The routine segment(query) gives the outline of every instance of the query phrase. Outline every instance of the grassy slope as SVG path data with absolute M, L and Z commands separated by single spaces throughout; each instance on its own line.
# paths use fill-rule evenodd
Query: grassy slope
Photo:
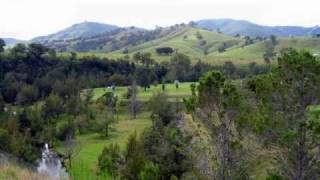
M 152 41 L 147 42 L 137 46 L 130 47 L 128 55 L 132 57 L 133 54 L 137 52 L 147 52 L 151 53 L 153 58 L 158 61 L 168 61 L 172 56 L 163 56 L 156 54 L 155 49 L 159 47 L 169 46 L 191 57 L 194 63 L 198 59 L 202 59 L 209 63 L 218 65 L 222 64 L 226 61 L 231 61 L 235 64 L 243 65 L 251 62 L 264 63 L 263 59 L 263 55 L 266 50 L 265 42 L 257 42 L 251 45 L 245 47 L 241 47 L 244 41 L 243 38 L 237 38 L 201 29 L 198 29 L 186 26 L 187 27 L 180 27 L 163 37 Z M 306 49 L 312 51 L 310 52 L 320 54 L 320 38 L 304 37 L 289 37 L 285 38 L 278 38 L 279 42 L 275 49 L 278 53 L 281 49 L 290 47 L 300 49 Z M 95 53 L 95 55 L 112 58 L 118 58 L 126 56 L 124 55 L 121 50 L 107 54 L 103 53 Z M 219 46 L 226 41 L 229 47 L 224 53 L 220 53 L 217 51 Z M 200 45 L 201 41 L 196 37 L 197 31 L 203 36 L 203 40 L 207 41 L 207 45 Z M 81 55 L 92 55 L 93 53 L 85 53 Z M 209 53 L 205 56 L 205 49 Z M 187 39 L 183 37 L 187 35 Z
M 225 51 L 227 52 L 222 53 L 214 52 L 208 55 L 205 59 L 210 62 L 217 64 L 218 63 L 219 64 L 224 62 L 228 60 L 232 61 L 236 64 L 247 64 L 254 61 L 258 63 L 263 63 L 263 55 L 266 50 L 266 47 L 265 42 L 260 42 L 253 44 L 242 48 L 242 47 L 235 48 Z M 279 42 L 275 49 L 276 52 L 280 52 L 280 50 L 284 48 L 288 48 L 305 49 L 311 51 L 312 53 L 316 53 L 320 54 L 320 38 L 302 37 L 294 37 L 292 38 L 279 38 L 278 40 Z
M 119 121 L 113 125 L 114 130 L 110 133 L 110 137 L 106 138 L 100 134 L 96 133 L 78 136 L 77 139 L 80 145 L 80 151 L 73 161 L 71 170 L 69 171 L 74 179 L 80 180 L 95 179 L 112 179 L 109 177 L 99 177 L 96 175 L 97 171 L 97 167 L 98 157 L 101 153 L 104 147 L 114 143 L 119 145 L 124 150 L 128 137 L 136 131 L 139 135 L 145 128 L 150 126 L 151 122 L 149 118 L 149 113 L 143 113 L 138 115 L 137 119 L 133 120 L 126 114 L 121 114 L 119 117 Z
M 152 54 L 153 58 L 159 61 L 168 61 L 170 58 L 170 56 L 165 56 L 159 55 L 155 52 L 155 48 L 168 46 L 178 50 L 180 52 L 188 55 L 194 60 L 205 57 L 205 49 L 209 53 L 216 51 L 220 45 L 224 42 L 235 46 L 241 43 L 243 40 L 222 34 L 201 29 L 194 28 L 186 26 L 187 27 L 181 27 L 164 37 L 130 48 L 129 49 L 129 56 L 131 56 L 137 52 L 148 52 Z M 109 53 L 110 57 L 121 57 L 125 55 L 121 53 L 123 51 L 115 51 L 117 52 Z M 203 39 L 198 39 L 197 35 L 198 31 L 203 37 Z M 201 45 L 202 40 L 206 41 L 206 45 Z

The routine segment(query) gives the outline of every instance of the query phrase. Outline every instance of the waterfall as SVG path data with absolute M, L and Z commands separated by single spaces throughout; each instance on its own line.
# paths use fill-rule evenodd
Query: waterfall
M 37 170 L 39 174 L 43 174 L 46 175 L 55 180 L 61 180 L 68 179 L 68 175 L 66 171 L 62 165 L 60 158 L 54 153 L 50 151 L 49 147 L 50 146 L 46 143 L 42 152 L 42 157 L 38 167 Z

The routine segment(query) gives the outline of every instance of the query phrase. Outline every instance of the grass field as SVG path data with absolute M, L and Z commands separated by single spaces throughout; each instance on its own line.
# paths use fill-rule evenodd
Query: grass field
M 178 98 L 179 99 L 190 96 L 191 92 L 190 85 L 193 83 L 189 82 L 185 82 L 187 83 L 181 83 L 180 82 L 178 90 L 176 87 L 173 83 L 165 85 L 165 91 L 164 91 L 168 96 L 170 99 L 174 100 Z M 153 85 L 145 91 L 144 90 L 143 88 L 139 87 L 138 90 L 138 99 L 142 101 L 148 101 L 152 96 L 154 94 L 158 92 L 163 92 L 162 89 L 162 85 L 160 84 L 156 86 Z M 101 96 L 102 97 L 105 93 L 113 91 L 111 89 L 105 88 L 97 88 L 93 90 L 93 94 L 92 99 L 94 101 L 98 100 Z M 115 93 L 121 100 L 125 100 L 123 96 L 127 93 L 128 87 L 121 86 L 123 87 L 116 87 Z
M 147 127 L 151 126 L 151 122 L 148 111 L 138 115 L 137 119 L 133 120 L 126 114 L 121 114 L 118 121 L 113 126 L 113 131 L 110 132 L 110 136 L 106 138 L 102 134 L 96 133 L 81 135 L 77 137 L 77 141 L 79 144 L 79 152 L 76 157 L 72 161 L 72 167 L 68 171 L 74 179 L 79 180 L 84 180 L 107 179 L 112 179 L 109 177 L 101 177 L 97 176 L 97 167 L 98 157 L 102 152 L 103 148 L 109 145 L 114 143 L 119 145 L 123 149 L 125 148 L 129 135 L 133 134 L 136 131 L 139 135 Z

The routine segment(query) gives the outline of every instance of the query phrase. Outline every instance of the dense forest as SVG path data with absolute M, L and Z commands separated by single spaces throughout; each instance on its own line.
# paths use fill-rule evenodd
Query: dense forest
M 255 179 L 264 173 L 267 180 L 291 179 L 296 180 L 317 180 L 320 176 L 320 161 L 319 146 L 320 126 L 318 105 L 320 96 L 320 61 L 309 52 L 290 49 L 283 49 L 276 62 L 269 62 L 263 65 L 251 63 L 247 66 L 237 66 L 229 61 L 220 66 L 214 66 L 198 60 L 194 64 L 188 55 L 170 51 L 170 61 L 156 62 L 150 53 L 135 53 L 131 58 L 111 59 L 94 56 L 80 56 L 74 52 L 61 54 L 42 45 L 33 43 L 28 45 L 20 44 L 6 50 L 4 41 L 0 39 L 0 150 L 11 153 L 27 162 L 35 164 L 41 155 L 42 146 L 47 143 L 54 148 L 70 144 L 70 149 L 59 154 L 65 162 L 65 166 L 70 169 L 75 152 L 71 146 L 78 135 L 98 132 L 107 138 L 113 130 L 110 126 L 115 123 L 119 114 L 128 113 L 135 122 L 137 115 L 143 111 L 150 112 L 151 125 L 142 132 L 131 134 L 124 149 L 115 143 L 105 147 L 97 158 L 97 176 L 103 177 L 107 176 L 113 179 L 139 179 L 143 180 L 180 179 Z M 190 86 L 190 96 L 172 101 L 166 93 L 166 83 L 174 83 L 178 90 L 180 82 L 192 82 Z M 128 87 L 125 97 L 118 97 L 113 91 L 107 92 L 96 102 L 92 103 L 93 89 L 110 87 L 116 89 L 124 86 Z M 139 87 L 146 91 L 152 86 L 162 86 L 162 92 L 154 93 L 148 102 L 141 102 L 137 97 Z M 102 113 L 106 114 L 100 119 Z

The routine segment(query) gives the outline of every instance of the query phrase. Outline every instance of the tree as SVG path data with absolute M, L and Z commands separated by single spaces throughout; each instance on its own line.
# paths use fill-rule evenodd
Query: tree
M 190 138 L 183 133 L 179 126 L 184 120 L 183 114 L 177 113 L 178 109 L 172 102 L 169 102 L 168 97 L 164 93 L 160 93 L 153 96 L 150 101 L 150 108 L 151 112 L 152 124 L 151 128 L 146 130 L 142 136 L 143 144 L 145 155 L 149 160 L 159 166 L 160 174 L 160 179 L 169 179 L 173 175 L 181 178 L 184 173 L 190 171 L 192 162 L 190 159 L 188 152 L 189 152 Z
M 270 38 L 271 44 L 274 46 L 278 44 L 277 37 L 275 35 L 271 35 Z
M 243 161 L 240 156 L 242 152 L 241 143 L 241 137 L 239 134 L 237 119 L 241 111 L 240 106 L 242 97 L 235 86 L 229 82 L 225 76 L 219 72 L 212 71 L 207 73 L 205 76 L 200 79 L 198 87 L 198 94 L 193 93 L 193 97 L 189 100 L 185 100 L 187 106 L 189 111 L 197 111 L 198 117 L 206 126 L 211 135 L 213 149 L 215 153 L 216 161 L 216 175 L 211 179 L 235 179 L 240 174 L 236 174 L 241 167 Z
M 106 110 L 106 115 L 104 123 L 104 128 L 105 136 L 108 137 L 109 135 L 109 129 L 111 124 L 114 123 L 115 119 L 115 115 L 117 114 L 117 110 L 118 98 L 113 92 L 109 92 L 104 95 L 104 103 L 106 106 L 107 112 Z
M 149 86 L 150 88 L 150 85 L 156 77 L 155 73 L 151 68 L 143 67 L 139 67 L 136 72 L 136 75 L 138 84 L 144 88 L 144 91 L 146 91 Z
M 159 166 L 158 166 L 151 162 L 150 162 L 146 164 L 145 165 L 144 167 L 139 174 L 139 179 L 142 180 L 159 180 L 160 178 L 160 171 Z
M 196 36 L 198 40 L 204 39 L 203 38 L 203 37 L 199 31 L 197 31 Z
M 170 61 L 170 69 L 168 73 L 169 79 L 174 80 L 172 81 L 177 80 L 181 81 L 185 80 L 191 68 L 191 62 L 190 57 L 187 56 L 183 54 L 178 53 L 173 56 Z
M 63 102 L 63 100 L 57 95 L 52 93 L 46 98 L 43 109 L 45 117 L 46 118 L 54 118 L 56 117 L 64 111 Z
M 62 153 L 65 160 L 66 159 L 68 162 L 70 170 L 72 167 L 72 162 L 75 157 L 78 156 L 81 150 L 81 146 L 80 145 L 76 140 L 69 136 L 65 141 L 63 144 L 64 149 Z
M 276 147 L 277 153 L 277 159 L 276 157 L 277 166 L 282 177 L 286 179 L 294 179 L 299 180 L 316 179 L 319 177 L 320 159 L 318 152 L 319 144 L 319 131 L 315 129 L 320 128 L 320 123 L 318 118 L 315 119 L 309 116 L 311 106 L 319 103 L 320 94 L 319 63 L 310 53 L 302 51 L 300 52 L 291 49 L 284 52 L 278 59 L 278 67 L 270 73 L 265 75 L 261 75 L 252 79 L 248 84 L 249 89 L 255 92 L 259 109 L 261 115 L 256 118 L 253 126 L 255 130 L 270 147 Z
M 230 61 L 226 61 L 223 66 L 222 68 L 224 73 L 229 76 L 232 77 L 235 75 L 237 69 L 235 65 Z
M 130 100 L 129 98 L 130 106 L 129 104 L 131 114 L 134 120 L 135 118 L 136 120 L 137 112 L 138 114 L 140 104 L 137 99 L 138 90 L 137 85 L 135 81 L 133 81 L 131 86 L 130 89 Z
M 70 56 L 71 54 L 70 59 L 72 61 L 73 61 L 77 59 L 77 53 L 75 52 L 70 52 Z
M 271 61 L 274 57 L 277 54 L 274 52 L 276 44 L 278 43 L 275 36 L 273 35 L 271 36 L 270 37 L 270 41 L 266 41 L 265 44 L 266 48 L 266 52 L 263 55 L 264 60 L 266 64 L 270 67 L 271 65 Z
M 49 51 L 49 48 L 46 47 L 40 44 L 34 43 L 32 43 L 28 45 L 28 51 L 29 55 L 33 58 L 40 59 L 42 55 L 43 55 Z
M 164 92 L 166 87 L 165 80 L 163 78 L 162 81 L 161 87 L 163 92 Z
M 222 46 L 221 44 L 218 48 L 218 52 L 220 53 L 225 52 L 227 48 L 227 44 L 224 42 L 223 41 Z
M 165 54 L 166 55 L 170 55 L 175 51 L 170 47 L 161 47 L 156 49 L 157 54 L 161 55 Z
M 151 53 L 143 53 L 137 52 L 139 53 L 135 53 L 133 57 L 135 61 L 139 62 L 143 65 L 147 67 L 149 67 L 149 66 L 154 64 L 155 61 L 151 58 Z
M 24 105 L 29 104 L 33 102 L 37 99 L 39 95 L 37 87 L 36 87 L 32 85 L 23 85 L 21 88 L 21 90 L 18 95 L 17 98 L 17 102 L 18 100 L 19 104 Z
M 27 58 L 28 50 L 25 44 L 24 44 L 19 43 L 15 45 L 10 51 L 10 56 L 14 59 L 25 59 Z
M 1 114 L 4 110 L 5 106 L 5 102 L 3 98 L 2 93 L 0 93 L 0 112 Z
M 150 99 L 149 106 L 149 107 L 152 113 L 151 112 L 151 117 L 160 121 L 161 121 L 161 124 L 166 125 L 168 125 L 175 117 L 175 109 L 173 105 L 168 100 L 168 98 L 166 94 L 164 93 L 158 93 L 160 94 L 156 94 Z
M 104 148 L 101 155 L 98 157 L 98 161 L 99 173 L 102 174 L 108 173 L 109 174 L 113 177 L 116 177 L 118 174 L 118 170 L 119 168 L 122 164 L 124 160 L 123 156 L 118 145 L 116 144 L 112 144 L 107 147 Z
M 5 48 L 6 44 L 4 40 L 0 38 L 0 53 L 4 51 L 4 46 Z
M 253 44 L 253 40 L 249 37 L 251 36 L 245 36 L 245 44 L 243 45 L 247 46 L 248 45 Z

